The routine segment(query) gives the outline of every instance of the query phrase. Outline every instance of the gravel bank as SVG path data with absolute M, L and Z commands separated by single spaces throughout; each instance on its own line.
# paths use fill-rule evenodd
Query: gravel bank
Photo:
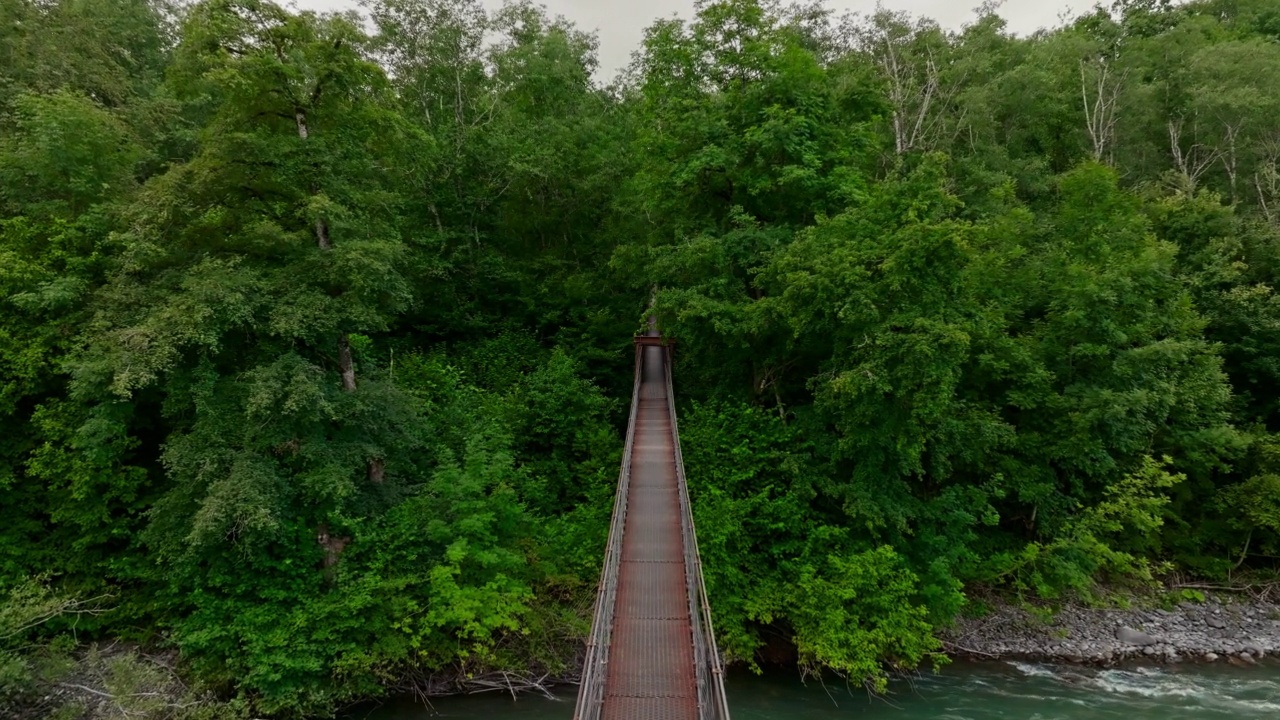
M 1183 603 L 1173 609 L 1128 610 L 1102 609 L 1068 606 L 1046 621 L 1021 608 L 1003 605 L 982 618 L 963 618 L 942 637 L 949 655 L 970 659 L 1008 659 L 1108 665 L 1131 661 L 1170 663 L 1183 662 L 1226 662 L 1249 665 L 1280 651 L 1280 604 L 1210 596 L 1205 603 Z

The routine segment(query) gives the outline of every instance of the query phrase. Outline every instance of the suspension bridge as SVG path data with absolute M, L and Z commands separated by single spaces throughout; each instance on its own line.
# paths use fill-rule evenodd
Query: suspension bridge
M 574 720 L 729 720 L 722 668 L 714 636 L 701 567 L 681 453 L 672 386 L 672 344 L 652 330 L 635 340 L 635 378 L 625 448 Z

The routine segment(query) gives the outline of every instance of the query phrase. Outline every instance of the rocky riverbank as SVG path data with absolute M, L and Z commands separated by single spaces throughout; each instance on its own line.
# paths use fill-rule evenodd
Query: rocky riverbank
M 1224 596 L 1207 598 L 1204 603 L 1182 603 L 1170 609 L 1102 609 L 1068 606 L 1048 615 L 1009 605 L 1000 606 L 982 617 L 960 619 L 954 628 L 942 636 L 948 654 L 969 659 L 1009 659 L 1107 665 L 1133 661 L 1169 663 L 1184 662 L 1226 662 L 1249 665 L 1280 651 L 1280 604 Z

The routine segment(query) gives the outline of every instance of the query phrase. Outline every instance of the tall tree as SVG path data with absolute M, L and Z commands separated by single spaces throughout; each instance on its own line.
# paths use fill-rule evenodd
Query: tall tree
M 133 398 L 149 388 L 161 389 L 173 430 L 163 459 L 175 483 L 155 515 L 154 542 L 172 558 L 193 547 L 222 555 L 224 543 L 257 545 L 297 524 L 321 528 L 319 541 L 332 551 L 340 522 L 394 472 L 393 450 L 407 441 L 413 406 L 375 378 L 357 385 L 352 336 L 382 331 L 410 298 L 400 270 L 404 244 L 389 215 L 398 201 L 387 188 L 397 155 L 420 149 L 416 133 L 399 120 L 382 71 L 361 54 L 365 39 L 349 17 L 290 14 L 269 3 L 213 0 L 191 9 L 172 78 L 176 95 L 213 104 L 195 157 L 150 182 L 130 215 L 128 233 L 122 236 L 124 262 L 101 293 L 87 348 L 75 364 L 77 393 Z

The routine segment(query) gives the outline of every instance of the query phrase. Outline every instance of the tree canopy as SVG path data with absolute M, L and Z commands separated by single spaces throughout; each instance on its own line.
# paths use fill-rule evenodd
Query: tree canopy
M 368 0 L 362 14 L 301 12 L 264 0 L 12 0 L 0 8 L 0 558 L 0 617 L 19 619 L 0 639 L 0 709 L 38 669 L 21 651 L 29 637 L 57 638 L 66 598 L 111 598 L 110 609 L 77 618 L 78 639 L 118 638 L 178 651 L 184 677 L 258 715 L 325 715 L 344 703 L 439 678 L 508 670 L 569 674 L 587 631 L 630 398 L 632 336 L 650 314 L 679 343 L 675 371 L 687 469 L 717 633 L 729 660 L 756 667 L 781 660 L 869 681 L 941 657 L 935 632 L 964 611 L 973 587 L 1044 599 L 1154 581 L 1173 569 L 1207 578 L 1274 570 L 1280 536 L 1280 100 L 1280 12 L 1268 0 L 1120 0 L 1033 36 L 1014 36 L 988 3 L 960 30 L 891 10 L 838 18 L 818 1 L 700 0 L 693 18 L 655 21 L 629 67 L 606 86 L 597 81 L 596 38 L 527 0 L 490 11 L 477 0 Z

